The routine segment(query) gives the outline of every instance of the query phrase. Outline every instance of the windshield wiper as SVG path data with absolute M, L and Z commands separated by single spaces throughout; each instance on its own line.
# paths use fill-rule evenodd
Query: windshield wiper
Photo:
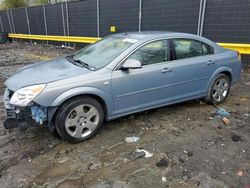
M 78 59 L 74 59 L 73 57 L 73 61 L 80 64 L 85 67 L 89 67 L 89 64 L 86 63 Z
M 71 55 L 67 56 L 66 55 L 66 59 L 71 62 L 78 65 L 82 66 L 91 70 L 94 70 L 94 68 L 89 66 L 90 65 L 86 63 L 79 59 L 74 59 L 74 54 Z

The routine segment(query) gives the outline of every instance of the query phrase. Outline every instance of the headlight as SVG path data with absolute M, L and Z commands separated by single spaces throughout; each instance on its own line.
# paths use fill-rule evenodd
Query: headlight
M 45 88 L 46 84 L 38 84 L 40 85 L 35 85 L 22 88 L 16 91 L 11 98 L 10 103 L 10 104 L 18 106 L 26 106 L 40 93 L 41 93 L 44 88 Z

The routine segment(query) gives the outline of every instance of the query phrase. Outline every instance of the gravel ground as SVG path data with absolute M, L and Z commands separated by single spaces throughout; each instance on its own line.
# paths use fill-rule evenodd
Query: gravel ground
M 0 187 L 56 187 L 60 188 L 83 187 L 103 187 L 107 188 L 126 187 L 161 187 L 180 188 L 184 187 L 213 188 L 227 187 L 234 188 L 249 188 L 250 184 L 250 107 L 250 68 L 246 66 L 242 77 L 242 81 L 233 87 L 230 95 L 224 104 L 218 106 L 230 111 L 229 124 L 225 125 L 220 118 L 212 116 L 217 108 L 198 101 L 192 101 L 140 113 L 122 118 L 106 123 L 101 130 L 94 138 L 79 144 L 70 144 L 55 136 L 42 126 L 33 127 L 24 131 L 17 129 L 5 130 L 2 125 L 5 114 L 3 107 L 2 97 L 4 88 L 3 83 L 5 79 L 19 68 L 26 64 L 43 60 L 62 55 L 70 54 L 72 50 L 51 46 L 32 45 L 23 43 L 0 44 L 0 151 Z M 124 142 L 125 137 L 132 135 L 141 137 L 138 142 L 129 144 Z M 142 152 L 136 153 L 136 149 L 144 149 L 152 154 L 152 157 L 141 156 Z

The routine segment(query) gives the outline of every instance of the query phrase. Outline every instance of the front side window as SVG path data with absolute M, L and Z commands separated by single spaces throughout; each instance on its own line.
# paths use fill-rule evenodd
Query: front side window
M 128 59 L 132 59 L 137 60 L 141 62 L 143 66 L 146 65 L 154 64 L 158 63 L 165 62 L 168 60 L 168 40 L 158 40 L 160 41 L 155 41 L 147 44 L 140 48 L 136 51 L 130 56 L 129 55 Z
M 79 61 L 83 62 L 89 66 L 94 68 L 95 69 L 99 69 L 107 65 L 108 64 L 115 58 L 123 52 L 132 45 L 138 41 L 138 40 L 130 38 L 122 37 L 108 37 L 101 40 L 91 45 L 73 54 L 73 57 L 74 61 Z

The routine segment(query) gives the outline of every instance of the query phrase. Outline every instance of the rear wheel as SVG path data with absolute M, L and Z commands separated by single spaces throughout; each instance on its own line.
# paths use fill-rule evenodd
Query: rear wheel
M 60 136 L 64 139 L 71 142 L 76 143 L 83 141 L 89 138 L 95 134 L 103 123 L 104 119 L 104 113 L 102 105 L 95 99 L 90 97 L 86 97 L 78 98 L 74 100 L 70 100 L 61 106 L 57 114 L 56 123 L 56 128 Z
M 227 75 L 223 74 L 220 74 L 216 76 L 209 89 L 208 95 L 205 99 L 205 101 L 211 104 L 219 104 L 225 101 L 225 100 L 229 93 L 230 89 L 230 80 Z

